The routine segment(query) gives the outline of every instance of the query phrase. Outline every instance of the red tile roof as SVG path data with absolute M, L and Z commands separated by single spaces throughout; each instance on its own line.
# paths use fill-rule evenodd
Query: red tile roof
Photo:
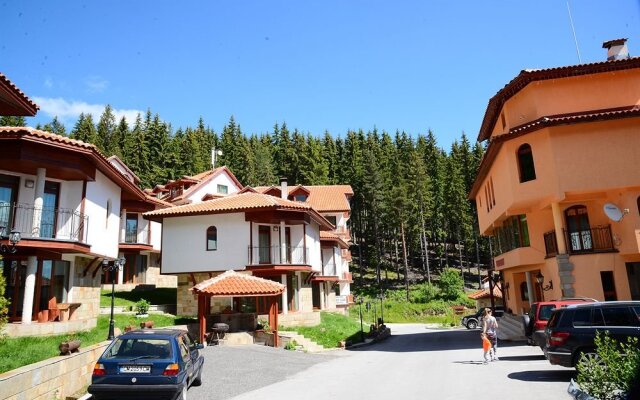
M 547 69 L 523 70 L 503 88 L 494 95 L 489 101 L 478 136 L 478 141 L 483 141 L 489 139 L 492 130 L 495 125 L 501 109 L 506 101 L 532 82 L 553 79 L 563 78 L 637 68 L 640 68 L 640 57 L 632 57 L 634 58 L 606 61 L 584 64 L 556 67 Z
M 217 199 L 210 200 L 199 203 L 181 205 L 170 208 L 148 212 L 144 214 L 145 219 L 158 220 L 163 218 L 196 215 L 201 215 L 221 213 L 230 213 L 264 209 L 291 210 L 298 210 L 308 212 L 319 224 L 327 229 L 332 229 L 333 225 L 308 204 L 291 201 L 260 193 L 246 192 L 245 193 L 233 194 Z
M 283 284 L 273 281 L 233 271 L 227 271 L 222 274 L 202 282 L 194 286 L 191 290 L 195 293 L 215 297 L 264 296 L 274 296 L 283 293 L 285 288 Z
M 312 207 L 320 212 L 350 212 L 349 198 L 355 193 L 350 185 L 297 185 L 288 187 L 288 193 L 290 194 L 300 189 L 308 191 L 309 195 L 305 203 L 310 204 Z M 264 193 L 270 191 L 280 194 L 280 186 L 260 186 L 254 188 L 257 192 Z
M 477 300 L 490 297 L 490 292 L 488 288 L 485 288 L 468 294 L 469 299 Z M 494 285 L 493 289 L 494 297 L 498 298 L 502 298 L 502 293 L 500 289 Z
M 336 234 L 331 232 L 325 231 L 320 231 L 320 240 L 323 241 L 332 241 L 338 243 L 342 249 L 343 248 L 348 249 L 349 247 L 349 243 L 348 243 L 339 236 Z
M 3 110 L 1 115 L 20 116 L 35 116 L 39 108 L 39 106 L 32 101 L 14 84 L 7 78 L 4 74 L 0 73 L 0 110 Z

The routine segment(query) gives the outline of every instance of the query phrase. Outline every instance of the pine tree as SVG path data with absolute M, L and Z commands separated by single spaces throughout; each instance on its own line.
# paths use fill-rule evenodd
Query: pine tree
M 63 124 L 59 122 L 59 121 L 56 115 L 50 123 L 43 125 L 42 130 L 50 132 L 58 135 L 65 136 L 66 136 L 66 130 Z
M 71 132 L 70 137 L 74 139 L 82 141 L 86 143 L 90 143 L 95 144 L 97 139 L 97 133 L 95 125 L 91 114 L 86 114 L 81 113 L 78 120 L 75 125 Z
M 116 144 L 114 140 L 114 134 L 116 126 L 115 117 L 111 106 L 107 105 L 104 110 L 97 125 L 97 139 L 95 143 L 100 151 L 107 156 L 115 154 Z
M 26 126 L 26 121 L 24 117 L 20 116 L 0 116 L 0 126 L 5 126 L 22 127 Z

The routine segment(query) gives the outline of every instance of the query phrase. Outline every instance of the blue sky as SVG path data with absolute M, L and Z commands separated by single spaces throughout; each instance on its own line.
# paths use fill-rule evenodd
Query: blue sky
M 348 129 L 403 131 L 416 135 L 433 129 L 440 145 L 446 148 L 464 132 L 474 141 L 489 98 L 523 69 L 578 64 L 576 49 L 570 26 L 566 0 L 511 1 L 505 0 L 462 1 L 355 1 L 341 0 L 309 1 L 85 1 L 1 1 L 0 6 L 0 70 L 42 107 L 37 117 L 27 121 L 30 125 L 47 122 L 57 114 L 70 130 L 80 112 L 93 112 L 96 120 L 105 104 L 111 104 L 121 115 L 132 116 L 149 108 L 175 127 L 194 126 L 200 116 L 218 133 L 233 114 L 245 133 L 269 132 L 275 123 L 286 121 L 289 127 L 321 136 L 326 129 L 335 136 L 344 136 Z M 627 37 L 631 55 L 640 55 L 640 0 L 593 1 L 574 0 L 570 2 L 582 62 L 603 61 L 607 52 L 600 47 L 604 40 Z

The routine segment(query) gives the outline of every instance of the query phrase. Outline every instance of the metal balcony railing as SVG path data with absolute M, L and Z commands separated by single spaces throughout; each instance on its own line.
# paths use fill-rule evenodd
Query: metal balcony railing
M 279 246 L 248 246 L 248 259 L 249 265 L 270 264 L 283 264 L 287 265 L 294 264 L 308 264 L 308 255 L 309 251 L 302 246 L 296 247 L 290 246 L 286 246 L 284 250 Z
M 22 239 L 49 239 L 80 242 L 87 243 L 88 227 L 89 217 L 75 210 L 49 207 L 37 207 L 33 204 L 13 203 L 14 204 L 4 203 L 0 205 L 0 227 L 5 227 L 6 231 L 8 232 L 14 229 L 20 231 Z
M 590 253 L 611 251 L 615 250 L 610 224 L 602 226 L 590 227 L 589 229 L 574 231 L 563 230 L 568 252 L 570 254 L 585 254 Z M 557 238 L 555 230 L 544 234 L 544 239 L 546 254 L 548 258 L 558 254 Z
M 141 244 L 150 245 L 150 237 L 148 228 L 140 230 L 128 230 L 124 232 L 124 237 L 121 237 L 120 243 L 133 244 Z

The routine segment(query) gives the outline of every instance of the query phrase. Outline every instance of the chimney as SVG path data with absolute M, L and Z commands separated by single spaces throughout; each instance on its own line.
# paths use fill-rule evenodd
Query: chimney
M 627 38 L 621 38 L 623 39 L 618 39 L 607 41 L 603 43 L 602 47 L 608 49 L 607 56 L 607 61 L 626 59 L 630 58 L 629 52 L 626 44 Z
M 281 198 L 283 199 L 287 199 L 288 195 L 288 190 L 287 181 L 286 177 L 282 177 L 280 178 L 281 192 Z

